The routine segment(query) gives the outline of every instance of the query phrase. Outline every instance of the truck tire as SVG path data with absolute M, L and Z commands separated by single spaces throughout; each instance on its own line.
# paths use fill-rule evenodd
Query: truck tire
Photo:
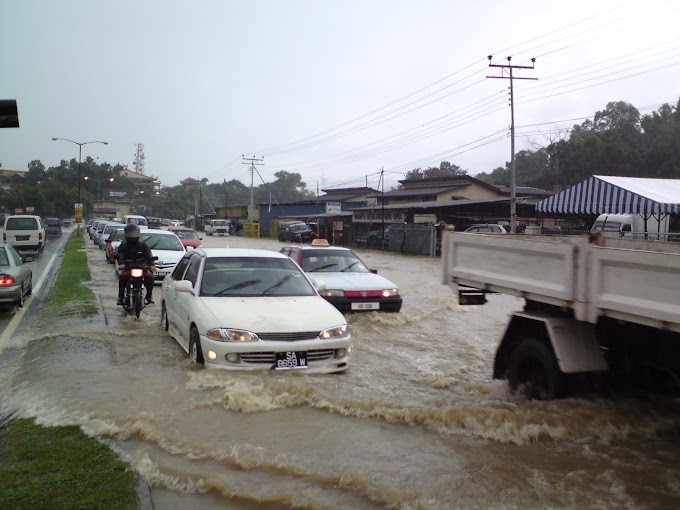
M 565 387 L 565 376 L 560 370 L 555 356 L 552 349 L 548 344 L 534 338 L 523 338 L 514 349 L 510 357 L 507 374 L 510 388 L 513 393 L 518 393 L 530 399 L 543 400 L 551 400 L 563 396 Z

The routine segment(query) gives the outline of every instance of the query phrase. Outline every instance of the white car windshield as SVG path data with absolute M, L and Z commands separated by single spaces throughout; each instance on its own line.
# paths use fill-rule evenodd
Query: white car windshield
M 148 247 L 152 250 L 185 251 L 183 246 L 177 237 L 173 235 L 153 234 L 148 234 L 143 232 L 140 236 L 140 241 L 146 243 Z
M 287 296 L 314 296 L 316 292 L 309 282 L 290 259 L 259 257 L 214 257 L 206 260 L 202 277 L 200 296 L 217 297 L 239 296 L 244 297 Z
M 301 267 L 306 272 L 343 272 L 366 273 L 371 272 L 363 263 L 352 251 L 346 250 L 320 249 L 316 250 L 303 250 Z

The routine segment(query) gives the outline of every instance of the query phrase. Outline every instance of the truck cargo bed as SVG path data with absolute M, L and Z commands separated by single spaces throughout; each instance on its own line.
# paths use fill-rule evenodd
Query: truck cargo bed
M 592 243 L 588 237 L 558 237 L 515 235 L 489 235 L 460 233 L 446 231 L 442 243 L 442 283 L 450 286 L 456 291 L 462 286 L 518 296 L 534 301 L 571 309 L 577 320 L 595 323 L 603 316 L 680 332 L 680 244 L 607 238 L 599 237 Z

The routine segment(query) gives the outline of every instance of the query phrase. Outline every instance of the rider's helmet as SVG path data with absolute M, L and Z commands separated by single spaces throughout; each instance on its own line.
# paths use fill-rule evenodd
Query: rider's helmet
M 132 244 L 137 243 L 140 235 L 140 227 L 135 224 L 127 224 L 124 228 L 125 237 L 127 243 Z

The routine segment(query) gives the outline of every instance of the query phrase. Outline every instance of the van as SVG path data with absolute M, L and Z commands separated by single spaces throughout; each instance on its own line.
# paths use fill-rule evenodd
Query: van
M 591 229 L 591 234 L 601 231 L 602 235 L 606 237 L 622 237 L 638 239 L 667 240 L 669 224 L 669 218 L 666 214 L 660 222 L 657 217 L 648 217 L 646 221 L 642 215 L 636 214 L 601 214 L 596 220 Z
M 35 251 L 42 255 L 44 250 L 46 237 L 45 230 L 42 220 L 39 216 L 27 215 L 10 215 L 5 218 L 3 234 L 3 240 L 5 244 L 12 246 L 18 251 Z
M 139 215 L 124 215 L 123 218 L 123 224 L 136 224 L 141 228 L 139 229 L 144 229 L 148 228 L 148 223 L 146 217 Z

